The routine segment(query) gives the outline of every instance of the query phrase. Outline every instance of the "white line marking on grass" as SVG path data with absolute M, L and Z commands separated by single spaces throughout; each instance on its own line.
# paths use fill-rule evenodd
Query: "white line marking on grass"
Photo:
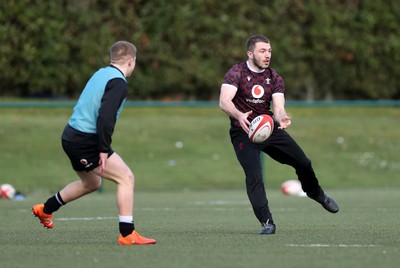
M 331 247 L 340 248 L 363 248 L 378 247 L 379 245 L 370 244 L 372 245 L 355 244 L 288 244 L 285 246 L 292 247 L 314 247 L 327 248 Z
M 84 217 L 80 218 L 76 217 L 72 217 L 68 218 L 56 218 L 56 220 L 61 221 L 91 221 L 108 220 L 114 220 L 119 218 L 117 217 Z
M 164 207 L 166 208 L 138 208 L 134 210 L 147 211 L 175 211 L 178 209 L 174 208 Z
M 245 206 L 246 211 L 249 206 L 250 206 L 250 202 L 247 200 L 238 200 L 234 201 L 220 200 L 215 200 L 213 201 L 196 201 L 192 203 L 188 203 L 190 204 L 194 204 L 196 206 L 203 207 L 201 206 L 208 207 L 213 207 L 232 206 L 236 206 L 234 210 L 240 209 Z M 303 211 L 307 209 L 289 208 L 275 208 L 276 211 L 290 212 L 297 211 Z M 215 208 L 212 210 L 216 210 L 223 211 L 226 209 L 222 208 Z M 231 211 L 234 209 L 229 209 L 227 210 Z M 251 207 L 250 210 L 252 210 Z
M 220 200 L 217 200 L 213 201 L 196 201 L 195 200 L 194 205 L 201 206 L 214 206 L 231 205 L 248 205 L 249 203 L 250 202 L 246 200 L 240 201 L 232 201 Z

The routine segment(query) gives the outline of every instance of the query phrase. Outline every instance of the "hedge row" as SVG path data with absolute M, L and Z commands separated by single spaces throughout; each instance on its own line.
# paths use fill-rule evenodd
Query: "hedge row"
M 246 58 L 245 43 L 247 38 L 254 33 L 260 33 L 269 37 L 273 48 L 272 66 L 284 77 L 287 85 L 287 98 L 313 100 L 326 99 L 400 99 L 400 55 L 400 6 L 397 0 L 359 0 L 355 1 L 293 0 L 260 1 L 172 0 L 167 1 L 79 0 L 49 1 L 43 0 L 9 0 L 0 2 L 0 96 L 58 96 L 77 97 L 88 77 L 98 68 L 108 63 L 108 48 L 117 40 L 124 39 L 135 43 L 138 48 L 137 68 L 130 82 L 130 99 L 193 99 L 202 100 L 217 99 L 223 76 L 231 65 Z

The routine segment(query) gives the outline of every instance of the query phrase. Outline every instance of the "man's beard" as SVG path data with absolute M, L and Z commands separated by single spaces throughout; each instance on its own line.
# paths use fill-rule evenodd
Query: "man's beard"
M 268 66 L 265 67 L 261 66 L 260 61 L 255 58 L 253 60 L 254 65 L 261 70 L 267 68 Z

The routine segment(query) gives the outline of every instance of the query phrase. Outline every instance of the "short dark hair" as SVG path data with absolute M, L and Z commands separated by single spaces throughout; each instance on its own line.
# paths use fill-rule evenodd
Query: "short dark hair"
M 270 43 L 269 39 L 263 35 L 257 34 L 248 38 L 247 43 L 247 51 L 254 52 L 255 44 L 259 42 L 261 42 Z

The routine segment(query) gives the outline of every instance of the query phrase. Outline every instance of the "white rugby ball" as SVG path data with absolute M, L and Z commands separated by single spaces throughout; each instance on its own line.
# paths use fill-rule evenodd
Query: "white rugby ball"
M 261 143 L 268 139 L 272 132 L 273 132 L 274 126 L 274 122 L 271 116 L 270 116 L 266 114 L 263 114 L 258 116 L 252 120 L 250 125 L 249 126 L 249 131 L 248 135 L 251 141 L 255 143 Z
M 0 197 L 2 198 L 9 199 L 13 199 L 15 195 L 16 190 L 15 189 L 12 185 L 8 184 L 2 184 L 0 187 Z
M 283 194 L 293 196 L 305 196 L 307 195 L 303 192 L 300 181 L 296 180 L 287 180 L 289 181 L 285 181 L 281 186 L 281 190 Z

